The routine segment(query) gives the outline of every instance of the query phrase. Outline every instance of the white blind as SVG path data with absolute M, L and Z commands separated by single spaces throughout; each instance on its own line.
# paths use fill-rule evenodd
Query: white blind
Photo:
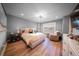
M 56 22 L 51 22 L 53 23 L 47 23 L 43 24 L 43 31 L 44 33 L 48 33 L 53 32 L 53 34 L 56 30 Z

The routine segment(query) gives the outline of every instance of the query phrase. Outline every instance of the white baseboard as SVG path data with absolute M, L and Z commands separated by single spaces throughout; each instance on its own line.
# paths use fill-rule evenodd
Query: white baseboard
M 7 43 L 5 43 L 2 47 L 1 49 L 0 56 L 3 56 L 7 46 Z

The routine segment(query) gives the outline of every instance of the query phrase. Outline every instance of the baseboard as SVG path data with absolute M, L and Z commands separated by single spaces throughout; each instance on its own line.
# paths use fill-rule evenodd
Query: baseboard
M 3 56 L 7 46 L 7 43 L 5 43 L 0 50 L 0 56 Z

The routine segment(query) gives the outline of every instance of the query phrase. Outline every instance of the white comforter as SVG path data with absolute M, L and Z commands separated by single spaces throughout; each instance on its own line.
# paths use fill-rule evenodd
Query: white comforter
M 45 34 L 41 33 L 30 34 L 28 33 L 23 33 L 21 37 L 23 38 L 23 39 L 27 44 L 28 46 L 31 42 L 32 43 L 38 40 L 42 40 L 46 38 Z

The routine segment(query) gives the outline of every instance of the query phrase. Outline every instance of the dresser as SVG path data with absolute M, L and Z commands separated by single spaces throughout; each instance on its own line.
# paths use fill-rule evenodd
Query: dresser
M 63 42 L 62 46 L 63 44 L 62 51 L 63 49 L 62 54 L 64 56 L 68 56 L 69 54 L 69 38 L 66 36 L 69 34 L 63 34 L 63 39 L 62 44 Z
M 65 56 L 79 56 L 79 42 L 75 40 L 71 39 L 67 36 L 69 34 L 63 34 L 63 39 L 62 44 L 63 42 L 63 48 L 62 55 Z

